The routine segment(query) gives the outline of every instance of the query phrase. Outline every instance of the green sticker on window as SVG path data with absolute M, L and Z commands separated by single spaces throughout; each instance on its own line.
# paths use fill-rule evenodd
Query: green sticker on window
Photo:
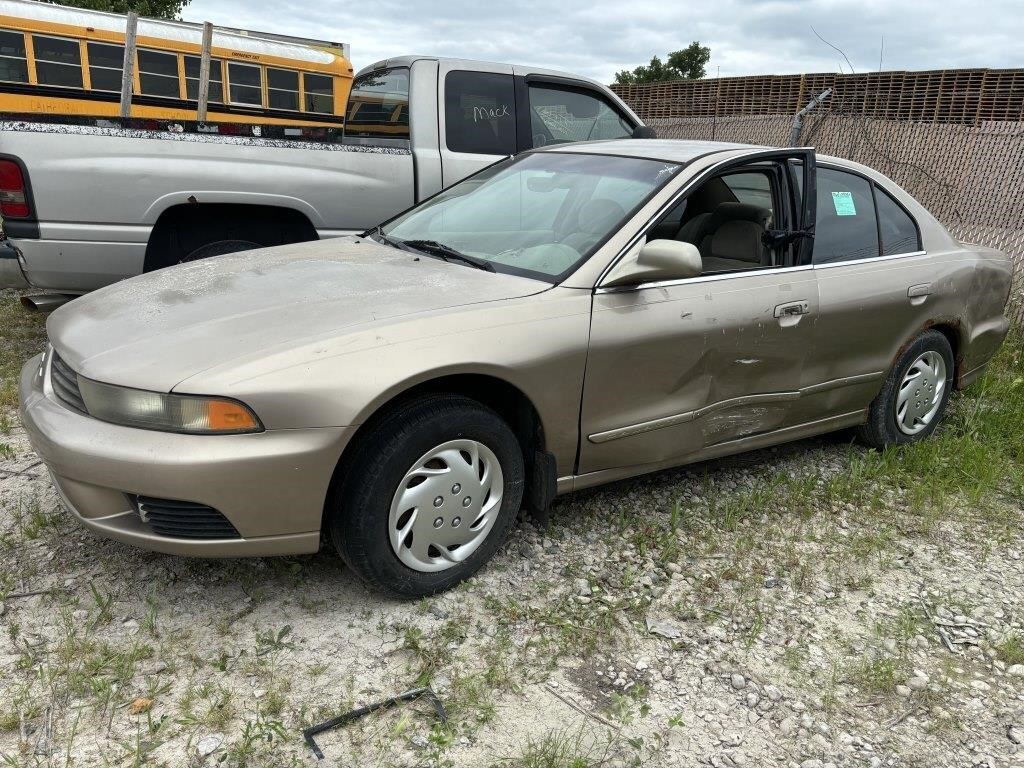
M 848 191 L 833 191 L 832 195 L 835 211 L 838 216 L 853 216 L 857 215 L 852 193 Z

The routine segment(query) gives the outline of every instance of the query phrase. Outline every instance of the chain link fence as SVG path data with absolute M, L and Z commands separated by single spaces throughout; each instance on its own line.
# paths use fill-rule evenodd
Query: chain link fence
M 840 92 L 806 118 L 800 144 L 815 147 L 820 154 L 842 157 L 873 167 L 896 181 L 918 199 L 961 241 L 998 248 L 1013 258 L 1014 270 L 1010 315 L 1018 326 L 1024 326 L 1024 120 L 1021 116 L 1024 93 L 1018 86 L 1024 79 L 1014 77 L 1010 88 L 1004 76 L 998 98 L 975 94 L 986 109 L 978 109 L 968 118 L 966 109 L 957 112 L 957 120 L 949 120 L 949 105 L 965 103 L 956 90 L 937 90 L 932 96 L 935 106 L 947 109 L 942 118 L 908 119 L 894 110 L 865 107 L 878 103 L 870 88 L 857 87 L 856 98 Z M 750 114 L 752 104 L 747 96 L 717 103 L 726 116 L 711 114 L 703 108 L 690 111 L 696 84 L 688 90 L 678 84 L 632 88 L 621 94 L 660 137 L 729 141 L 769 146 L 787 146 L 794 113 Z M 714 81 L 698 81 L 701 93 L 715 94 Z M 788 109 L 800 101 L 788 96 L 779 106 Z M 817 95 L 805 83 L 798 98 Z M 891 101 L 892 84 L 883 78 Z M 992 106 L 999 106 L 1001 114 L 993 115 Z

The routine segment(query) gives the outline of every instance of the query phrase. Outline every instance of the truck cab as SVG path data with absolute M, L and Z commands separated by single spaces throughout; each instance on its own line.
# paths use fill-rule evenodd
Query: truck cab
M 643 123 L 609 88 L 594 81 L 560 72 L 504 64 L 423 56 L 403 56 L 374 63 L 356 74 L 345 113 L 345 131 L 309 127 L 199 123 L 177 120 L 62 119 L 58 116 L 0 115 L 0 200 L 21 201 L 3 208 L 5 229 L 16 258 L 0 258 L 0 287 L 36 287 L 73 296 L 133 275 L 218 254 L 362 232 L 501 158 L 532 148 L 567 142 L 630 137 Z

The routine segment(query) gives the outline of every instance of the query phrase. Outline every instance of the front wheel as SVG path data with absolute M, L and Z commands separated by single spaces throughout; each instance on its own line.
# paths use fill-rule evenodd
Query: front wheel
M 332 499 L 327 521 L 330 538 L 345 562 L 368 585 L 399 597 L 414 598 L 443 591 L 472 575 L 493 555 L 513 527 L 522 499 L 524 480 L 523 456 L 517 439 L 503 419 L 481 403 L 459 396 L 436 395 L 410 401 L 390 412 L 358 446 Z
M 892 445 L 905 444 L 926 438 L 935 430 L 946 410 L 953 382 L 954 364 L 952 349 L 947 338 L 941 332 L 930 330 L 921 334 L 904 350 L 887 376 L 881 392 L 870 407 L 868 421 L 858 429 L 858 437 L 868 445 L 880 449 Z

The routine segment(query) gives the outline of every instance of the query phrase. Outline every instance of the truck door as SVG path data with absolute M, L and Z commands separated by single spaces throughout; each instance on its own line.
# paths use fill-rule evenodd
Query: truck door
M 447 187 L 502 158 L 514 154 L 517 146 L 515 96 L 513 69 L 510 65 L 474 63 L 472 70 L 461 68 L 458 61 L 441 61 L 438 72 L 439 94 L 438 102 L 443 186 Z
M 523 150 L 568 142 L 629 138 L 640 121 L 614 99 L 614 94 L 604 92 L 591 84 L 557 76 L 528 74 L 517 78 L 517 105 L 519 150 Z

